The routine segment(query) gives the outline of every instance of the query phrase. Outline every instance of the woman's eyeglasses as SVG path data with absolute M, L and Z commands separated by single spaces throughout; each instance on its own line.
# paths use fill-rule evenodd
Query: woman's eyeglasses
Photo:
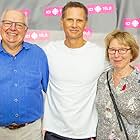
M 131 50 L 131 48 L 124 48 L 118 49 L 108 48 L 108 53 L 111 54 L 115 54 L 117 52 L 122 55 L 127 53 L 128 50 Z

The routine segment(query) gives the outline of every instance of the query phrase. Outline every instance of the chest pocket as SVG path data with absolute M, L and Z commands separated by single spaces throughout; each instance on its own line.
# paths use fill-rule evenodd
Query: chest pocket
M 40 85 L 42 78 L 41 73 L 37 67 L 30 67 L 26 69 L 25 67 L 24 71 L 21 72 L 23 72 L 22 77 L 23 75 L 22 80 L 22 84 L 24 87 L 33 88 L 37 88 L 42 85 Z

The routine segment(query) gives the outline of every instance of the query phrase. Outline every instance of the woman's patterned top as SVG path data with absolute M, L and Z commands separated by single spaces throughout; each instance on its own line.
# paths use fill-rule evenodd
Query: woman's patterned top
M 124 78 L 122 78 L 119 84 L 115 89 L 112 78 L 113 70 L 114 69 L 110 69 L 109 72 L 109 82 L 119 110 L 123 119 L 126 128 L 128 133 L 129 137 L 130 140 L 140 140 L 140 74 L 136 69 L 128 76 Z M 123 130 L 121 133 L 118 123 L 112 101 L 109 93 L 109 89 L 107 83 L 107 72 L 103 72 L 98 81 L 98 87 L 96 99 L 96 105 L 98 112 L 98 116 L 99 120 L 97 130 L 97 140 L 126 140 L 126 138 Z

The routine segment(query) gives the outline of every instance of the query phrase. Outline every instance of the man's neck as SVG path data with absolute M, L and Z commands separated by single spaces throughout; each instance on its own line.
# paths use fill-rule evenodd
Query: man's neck
M 69 40 L 71 39 L 66 39 L 64 42 L 67 47 L 70 48 L 79 48 L 84 46 L 86 42 L 84 39 L 77 40 L 73 39 Z
M 6 52 L 12 55 L 13 56 L 15 56 L 17 53 L 18 55 L 18 53 L 21 49 L 21 44 L 20 46 L 10 47 L 9 47 L 3 43 L 2 45 Z

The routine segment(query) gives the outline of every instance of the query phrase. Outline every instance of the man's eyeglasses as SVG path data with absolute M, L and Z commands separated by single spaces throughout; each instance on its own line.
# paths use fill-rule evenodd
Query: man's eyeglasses
M 22 30 L 22 29 L 26 30 L 28 28 L 24 23 L 20 22 L 14 22 L 7 20 L 3 20 L 2 23 L 3 26 L 7 28 L 10 28 L 14 23 L 16 28 L 17 29 Z
M 108 53 L 111 54 L 115 54 L 117 52 L 122 55 L 127 53 L 128 50 L 131 50 L 131 48 L 126 48 L 118 49 L 108 48 Z

